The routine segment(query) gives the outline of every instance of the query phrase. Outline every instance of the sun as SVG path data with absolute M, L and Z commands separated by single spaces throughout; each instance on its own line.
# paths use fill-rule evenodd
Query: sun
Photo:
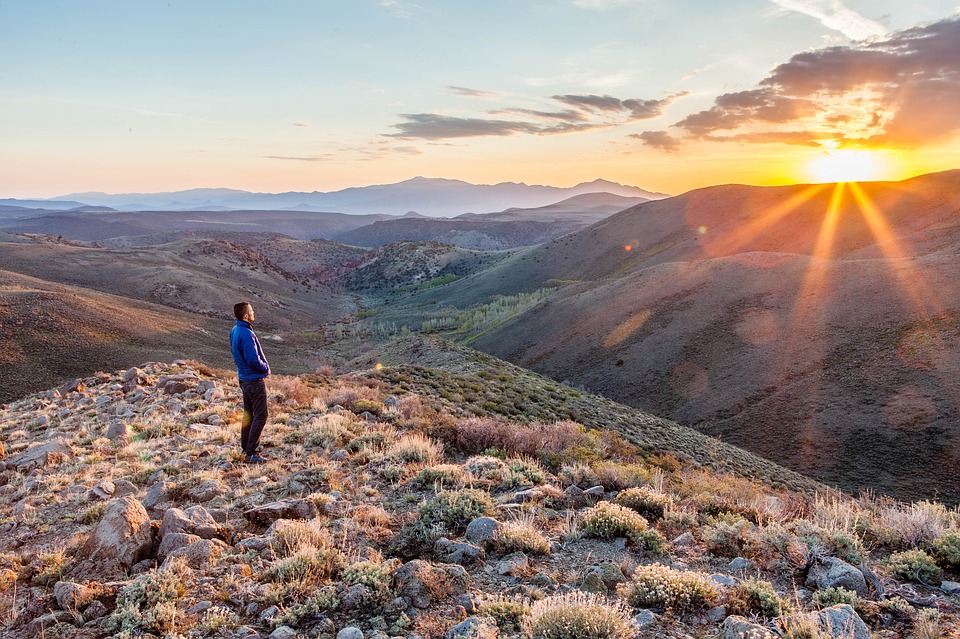
M 828 151 L 812 160 L 809 166 L 809 170 L 815 182 L 820 183 L 830 183 L 872 181 L 880 179 L 887 170 L 886 163 L 882 154 L 876 151 L 845 149 Z

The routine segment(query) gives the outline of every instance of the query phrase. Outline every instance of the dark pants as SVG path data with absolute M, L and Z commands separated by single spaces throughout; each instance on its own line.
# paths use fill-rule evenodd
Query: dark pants
M 246 455 L 252 455 L 256 453 L 262 431 L 268 417 L 267 400 L 267 394 L 264 379 L 239 382 L 242 392 L 244 412 L 241 427 L 241 447 Z

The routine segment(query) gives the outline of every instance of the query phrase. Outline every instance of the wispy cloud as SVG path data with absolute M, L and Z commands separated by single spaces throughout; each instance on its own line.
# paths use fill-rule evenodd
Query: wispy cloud
M 816 19 L 828 28 L 838 31 L 848 38 L 855 40 L 863 40 L 873 37 L 881 36 L 887 33 L 887 29 L 880 24 L 863 16 L 844 5 L 843 0 L 770 0 L 775 4 L 784 9 L 804 14 Z
M 637 0 L 572 0 L 573 5 L 581 8 L 597 10 L 606 10 L 635 3 Z
M 449 92 L 455 95 L 470 97 L 494 97 L 501 94 L 495 92 L 475 89 L 450 85 L 447 88 Z
M 310 126 L 309 124 L 300 122 L 296 122 L 292 124 L 294 127 L 305 128 L 309 128 Z
M 389 10 L 398 17 L 403 18 L 409 18 L 413 16 L 414 12 L 420 9 L 420 5 L 414 3 L 398 0 L 377 0 L 377 3 L 382 7 Z
M 486 115 L 509 116 L 519 116 L 515 119 L 476 117 L 459 117 L 435 113 L 401 114 L 403 121 L 392 126 L 399 131 L 388 136 L 399 138 L 434 140 L 452 138 L 530 134 L 546 135 L 570 133 L 620 125 L 625 123 L 654 118 L 662 114 L 665 107 L 686 93 L 677 93 L 662 99 L 621 99 L 607 95 L 555 95 L 552 100 L 569 108 L 553 111 L 519 108 L 504 108 L 490 112 Z
M 290 161 L 313 162 L 329 161 L 335 158 L 332 154 L 321 154 L 323 155 L 301 156 L 288 156 L 270 155 L 262 156 L 268 159 Z

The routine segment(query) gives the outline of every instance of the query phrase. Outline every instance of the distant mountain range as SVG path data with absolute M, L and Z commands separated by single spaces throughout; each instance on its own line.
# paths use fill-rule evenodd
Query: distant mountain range
M 113 194 L 96 192 L 76 193 L 45 200 L 0 199 L 0 206 L 65 210 L 81 207 L 109 207 L 118 211 L 157 211 L 292 210 L 305 211 L 400 215 L 413 211 L 422 215 L 451 217 L 467 213 L 487 213 L 512 208 L 534 208 L 549 205 L 574 196 L 592 193 L 607 193 L 630 198 L 661 199 L 669 195 L 599 179 L 567 188 L 507 182 L 491 185 L 478 185 L 458 180 L 417 177 L 400 183 L 350 188 L 332 192 L 318 192 L 254 193 L 240 190 L 217 188 L 194 189 L 176 192 Z

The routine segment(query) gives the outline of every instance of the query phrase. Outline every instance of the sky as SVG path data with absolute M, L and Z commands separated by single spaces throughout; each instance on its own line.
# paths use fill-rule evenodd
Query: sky
M 223 187 L 265 192 L 328 191 L 426 176 L 489 184 L 506 181 L 564 186 L 601 178 L 672 194 L 720 183 L 779 184 L 848 179 L 897 179 L 960 166 L 960 0 L 566 0 L 540 1 L 276 0 L 272 1 L 0 0 L 0 197 L 51 197 L 90 191 L 125 193 Z

